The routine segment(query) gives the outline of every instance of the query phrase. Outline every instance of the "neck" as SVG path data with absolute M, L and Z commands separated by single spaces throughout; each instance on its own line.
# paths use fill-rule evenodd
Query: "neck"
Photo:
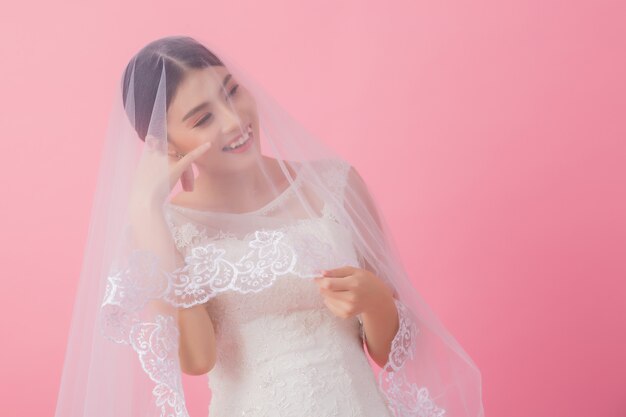
M 260 163 L 254 163 L 248 168 L 242 169 L 235 174 L 231 173 L 217 174 L 213 172 L 208 172 L 199 167 L 198 177 L 194 180 L 194 190 L 195 200 L 209 202 L 211 207 L 217 207 L 221 211 L 243 212 L 252 211 L 262 205 L 267 198 L 264 198 L 278 187 L 273 186 L 273 169 L 269 166 L 274 165 L 264 158 Z

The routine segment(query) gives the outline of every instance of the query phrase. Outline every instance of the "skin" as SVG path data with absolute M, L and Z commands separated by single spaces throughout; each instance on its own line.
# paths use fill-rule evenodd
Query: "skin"
M 192 208 L 218 211 L 241 212 L 253 211 L 263 203 L 271 199 L 273 190 L 268 187 L 267 175 L 288 185 L 276 160 L 262 155 L 259 142 L 259 120 L 254 96 L 232 76 L 223 87 L 222 82 L 230 71 L 222 66 L 190 70 L 180 85 L 169 106 L 167 115 L 168 137 L 168 152 L 174 174 L 170 179 L 172 184 L 180 180 L 185 190 L 172 198 L 171 203 Z M 361 314 L 370 357 L 381 367 L 387 362 L 392 340 L 398 329 L 398 317 L 392 293 L 383 281 L 369 270 L 347 266 L 324 272 L 323 276 L 314 278 L 326 305 L 335 316 L 347 318 Z M 212 323 L 202 305 L 179 311 L 179 323 L 181 332 L 180 357 L 184 372 L 195 375 L 208 373 L 215 363 L 215 340 Z M 250 122 L 254 136 L 252 147 L 243 153 L 229 153 L 221 150 L 231 139 L 241 134 Z M 184 116 L 197 105 L 205 101 L 210 103 L 184 121 Z M 191 162 L 196 165 L 198 176 L 194 178 Z M 186 155 L 180 160 L 175 156 L 176 152 Z M 155 201 L 164 201 L 162 194 Z
M 323 271 L 322 277 L 314 278 L 324 299 L 324 303 L 336 316 L 346 318 L 361 314 L 366 338 L 366 345 L 370 356 L 378 366 L 383 367 L 386 363 L 390 352 L 391 342 L 398 330 L 399 321 L 392 291 L 381 279 L 368 270 L 349 266 Z
M 180 178 L 185 192 L 173 197 L 172 203 L 195 208 L 219 211 L 240 212 L 253 211 L 259 204 L 259 200 L 264 201 L 271 199 L 272 193 L 267 176 L 274 182 L 287 183 L 276 160 L 262 155 L 259 142 L 260 137 L 258 115 L 254 98 L 246 88 L 231 76 L 223 88 L 221 83 L 229 73 L 224 66 L 215 66 L 198 70 L 191 70 L 179 86 L 168 110 L 167 116 L 168 136 L 168 153 L 173 156 L 175 152 L 186 154 L 206 143 L 211 143 L 210 149 L 194 161 L 199 175 L 195 178 L 190 165 Z M 253 143 L 251 148 L 243 153 L 233 153 L 225 152 L 221 149 L 234 138 L 242 134 L 251 122 L 253 133 Z M 209 102 L 207 106 L 183 121 L 189 110 L 204 102 Z

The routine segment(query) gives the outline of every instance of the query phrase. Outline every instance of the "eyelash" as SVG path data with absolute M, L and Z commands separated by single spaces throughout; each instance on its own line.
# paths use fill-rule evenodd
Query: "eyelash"
M 194 124 L 194 128 L 203 124 L 210 118 L 208 117 L 212 114 L 209 114 L 199 120 L 199 121 L 195 126 Z M 231 97 L 236 94 L 236 92 L 239 86 L 239 83 L 232 88 L 230 93 L 229 94 L 230 98 Z

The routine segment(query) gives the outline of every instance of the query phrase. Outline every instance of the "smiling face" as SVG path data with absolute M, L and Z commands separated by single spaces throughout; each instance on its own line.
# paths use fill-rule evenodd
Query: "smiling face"
M 185 77 L 179 85 L 167 111 L 168 144 L 170 151 L 186 154 L 205 142 L 212 142 L 211 149 L 193 162 L 206 172 L 214 174 L 228 174 L 245 168 L 256 162 L 260 156 L 258 116 L 254 99 L 250 92 L 233 77 L 225 66 L 212 66 L 207 68 L 187 70 Z

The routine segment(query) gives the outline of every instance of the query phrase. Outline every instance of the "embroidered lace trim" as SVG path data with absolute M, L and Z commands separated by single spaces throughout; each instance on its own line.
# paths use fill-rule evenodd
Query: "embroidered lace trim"
M 417 384 L 408 382 L 406 376 L 402 371 L 408 361 L 414 357 L 417 337 L 419 330 L 411 317 L 409 309 L 398 299 L 394 299 L 398 313 L 399 323 L 399 328 L 392 342 L 391 351 L 386 364 L 378 375 L 379 386 L 385 397 L 388 406 L 396 417 L 443 417 L 446 412 L 443 408 L 438 407 L 430 396 L 427 388 L 417 386 Z
M 171 273 L 165 273 L 159 269 L 156 255 L 146 251 L 133 251 L 125 265 L 111 268 L 101 306 L 100 331 L 107 338 L 116 343 L 130 345 L 137 354 L 143 369 L 155 384 L 153 391 L 156 406 L 161 410 L 161 416 L 189 417 L 185 406 L 178 355 L 179 332 L 171 315 L 157 314 L 152 321 L 141 319 L 139 313 L 150 299 L 164 299 L 178 307 L 188 307 L 204 302 L 220 292 L 229 290 L 242 292 L 259 291 L 270 286 L 279 276 L 290 273 L 304 277 L 311 276 L 311 265 L 329 262 L 354 263 L 352 259 L 332 258 L 334 252 L 317 239 L 301 239 L 291 246 L 285 242 L 285 228 L 270 230 L 258 230 L 242 239 L 248 243 L 248 252 L 236 262 L 225 259 L 225 251 L 214 243 L 220 239 L 236 239 L 232 234 L 220 232 L 210 238 L 205 231 L 189 222 L 176 227 L 168 216 L 174 242 L 180 250 L 190 248 L 184 266 Z M 388 361 L 379 375 L 378 382 L 389 408 L 396 417 L 443 417 L 446 411 L 436 406 L 430 397 L 427 388 L 408 383 L 402 371 L 408 360 L 413 358 L 418 331 L 408 309 L 395 298 L 399 319 L 399 329 L 394 337 Z M 325 180 L 341 198 L 350 166 L 342 161 L 325 169 Z M 338 225 L 337 216 L 332 206 L 324 205 L 321 218 L 304 220 L 288 227 L 298 227 L 320 219 L 331 220 Z M 306 268 L 298 267 L 297 256 L 299 251 L 313 257 Z M 362 320 L 358 316 L 361 339 L 366 340 Z M 270 210 L 276 204 L 270 203 L 261 210 Z

